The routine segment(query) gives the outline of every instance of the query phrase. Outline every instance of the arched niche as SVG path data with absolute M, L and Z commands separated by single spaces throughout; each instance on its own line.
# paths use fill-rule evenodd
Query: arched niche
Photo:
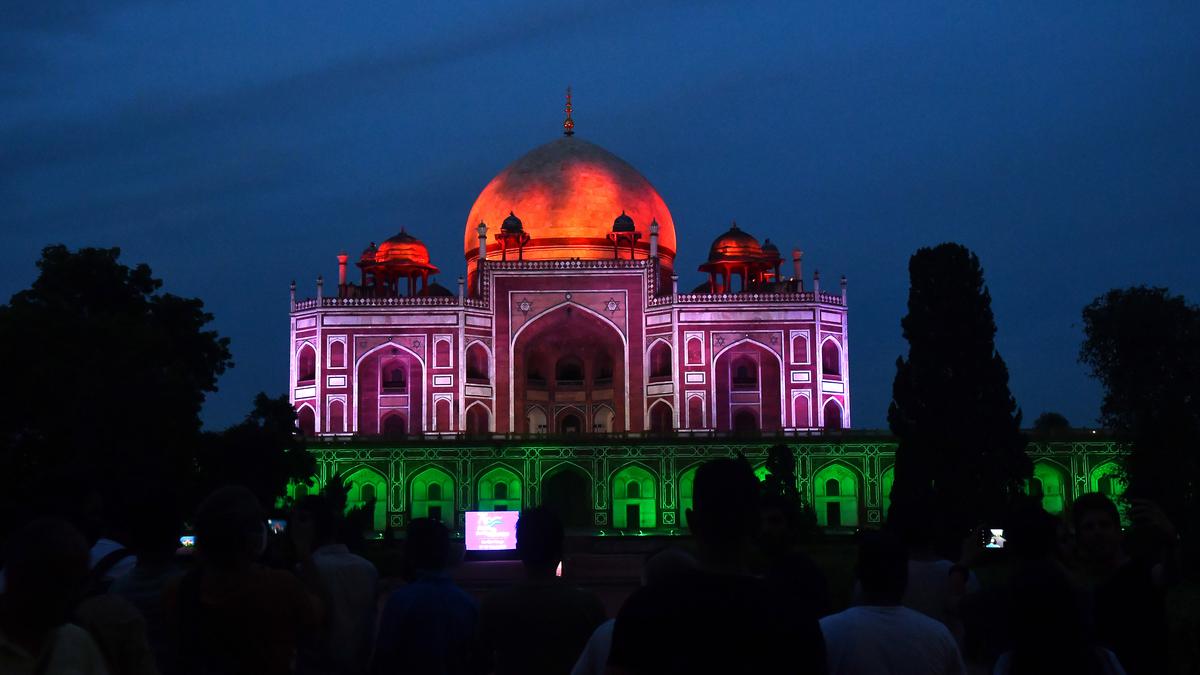
M 758 430 L 766 432 L 777 431 L 782 427 L 781 374 L 781 362 L 779 356 L 761 343 L 746 339 L 735 343 L 726 348 L 717 355 L 713 366 L 715 401 L 715 421 L 717 431 L 735 431 L 735 414 L 743 410 L 753 410 Z M 731 402 L 735 390 L 739 398 L 736 406 Z M 742 423 L 747 426 L 749 418 L 743 416 Z
M 425 366 L 415 353 L 397 343 L 386 343 L 364 354 L 357 363 L 355 384 L 357 432 L 366 435 L 388 435 L 384 428 L 389 416 L 399 414 L 404 422 L 404 434 L 418 434 L 424 431 Z M 392 421 L 390 431 L 393 435 L 398 432 L 396 421 Z
M 842 367 L 841 348 L 837 341 L 832 338 L 827 338 L 822 342 L 821 349 L 822 370 L 823 376 L 832 376 L 835 378 L 840 378 Z
M 347 499 L 347 512 L 356 509 L 366 509 L 370 512 L 368 518 L 371 528 L 375 531 L 383 531 L 387 525 L 387 483 L 383 474 L 374 468 L 360 467 L 342 478 L 348 486 Z
M 297 353 L 297 384 L 307 384 L 315 381 L 316 373 L 316 352 L 312 345 L 306 343 L 300 347 Z
M 440 521 L 448 527 L 454 528 L 455 506 L 453 478 L 445 470 L 430 466 L 419 472 L 412 477 L 409 490 L 410 500 L 410 513 L 412 518 L 432 518 Z
M 655 528 L 657 523 L 657 507 L 654 475 L 638 465 L 624 467 L 613 475 L 611 486 L 612 521 L 615 528 L 635 530 Z
M 817 513 L 818 524 L 823 527 L 843 527 L 848 528 L 857 527 L 859 522 L 860 496 L 858 475 L 846 466 L 839 464 L 830 464 L 817 471 L 812 480 L 814 491 L 814 503 Z
M 494 467 L 483 474 L 477 479 L 476 483 L 478 510 L 485 511 L 518 511 L 522 508 L 521 489 L 521 480 L 515 472 L 505 467 Z
M 578 530 L 592 528 L 593 501 L 592 482 L 591 478 L 581 467 L 568 463 L 561 463 L 547 470 L 541 480 L 541 504 L 555 513 L 566 527 Z

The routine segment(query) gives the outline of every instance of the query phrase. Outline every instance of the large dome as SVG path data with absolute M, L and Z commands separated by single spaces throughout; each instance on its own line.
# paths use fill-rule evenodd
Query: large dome
M 493 237 L 510 213 L 519 218 L 531 239 L 524 249 L 524 258 L 528 260 L 565 259 L 601 259 L 613 257 L 612 244 L 608 238 L 616 218 L 623 212 L 633 220 L 635 232 L 641 235 L 636 245 L 638 258 L 647 258 L 651 221 L 658 221 L 660 254 L 666 265 L 671 265 L 676 251 L 676 235 L 672 217 L 663 200 L 651 184 L 631 165 L 595 144 L 572 137 L 566 137 L 540 146 L 509 165 L 487 184 L 471 208 L 465 227 L 464 250 L 469 261 L 478 255 L 478 224 L 483 221 L 488 227 L 488 259 L 500 258 L 500 248 Z

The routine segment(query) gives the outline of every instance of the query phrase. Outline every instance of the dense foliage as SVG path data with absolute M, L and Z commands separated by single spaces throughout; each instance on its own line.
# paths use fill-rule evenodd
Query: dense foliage
M 186 503 L 222 477 L 244 479 L 270 504 L 269 493 L 281 494 L 288 475 L 311 475 L 311 460 L 296 448 L 293 413 L 285 400 L 272 400 L 261 394 L 248 420 L 223 432 L 202 433 L 200 414 L 206 395 L 216 391 L 219 376 L 233 365 L 228 340 L 209 327 L 212 319 L 200 300 L 166 293 L 147 265 L 126 266 L 119 261 L 120 249 L 83 248 L 75 252 L 59 244 L 43 249 L 35 282 L 0 307 L 0 347 L 7 356 L 6 373 L 12 394 L 0 408 L 0 488 L 6 496 L 0 528 L 23 516 L 22 512 L 70 510 L 69 501 L 93 498 L 79 493 L 80 489 L 118 505 L 122 497 L 155 486 L 168 486 Z
M 1082 310 L 1085 335 L 1080 358 L 1105 389 L 1100 422 L 1113 431 L 1129 450 L 1125 463 L 1128 485 L 1126 497 L 1154 499 L 1180 528 L 1194 527 L 1200 514 L 1198 484 L 1200 474 L 1200 309 L 1162 288 L 1138 287 L 1108 291 Z

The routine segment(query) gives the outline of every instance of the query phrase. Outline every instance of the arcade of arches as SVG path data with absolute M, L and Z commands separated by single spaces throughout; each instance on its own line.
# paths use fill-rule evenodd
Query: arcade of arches
M 731 445 L 728 441 L 694 439 L 663 441 L 638 441 L 601 445 L 550 443 L 521 449 L 519 455 L 497 446 L 470 446 L 461 441 L 429 444 L 421 450 L 323 445 L 309 446 L 318 460 L 317 486 L 341 474 L 349 485 L 349 507 L 374 505 L 370 520 L 376 530 L 402 526 L 412 517 L 434 517 L 453 527 L 461 527 L 466 510 L 516 510 L 537 503 L 554 509 L 573 532 L 680 533 L 687 526 L 686 515 L 692 504 L 696 467 L 711 458 L 741 453 L 751 461 L 760 480 L 766 478 L 765 460 L 769 442 L 755 441 Z M 894 477 L 893 462 L 894 444 L 889 440 L 815 440 L 789 444 L 797 457 L 797 486 L 803 499 L 812 504 L 820 527 L 845 531 L 878 525 L 886 519 Z M 1031 442 L 1029 452 L 1035 466 L 1027 491 L 1040 497 L 1047 512 L 1062 513 L 1084 492 L 1101 492 L 1117 498 L 1124 486 L 1113 442 Z M 306 486 L 291 486 L 289 495 L 299 496 Z

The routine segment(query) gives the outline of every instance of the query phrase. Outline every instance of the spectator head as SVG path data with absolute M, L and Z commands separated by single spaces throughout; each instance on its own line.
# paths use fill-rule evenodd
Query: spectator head
M 1110 670 L 1103 667 L 1088 639 L 1081 599 L 1064 573 L 1050 561 L 1032 564 L 1014 576 L 1010 584 L 1011 589 L 1009 627 L 1012 643 L 1011 673 L 1101 673 Z
M 6 580 L 5 601 L 24 625 L 37 632 L 44 632 L 61 624 L 67 620 L 81 597 L 88 577 L 89 557 L 89 545 L 83 534 L 62 518 L 42 518 L 29 523 L 12 534 L 9 540 L 6 553 Z
M 1110 564 L 1119 557 L 1121 550 L 1120 516 L 1117 507 L 1107 496 L 1099 493 L 1087 493 L 1076 499 L 1072 509 L 1072 520 L 1076 535 L 1076 541 L 1082 555 L 1089 562 L 1095 564 Z
M 516 529 L 516 545 L 518 554 L 528 572 L 541 575 L 552 574 L 563 556 L 564 538 L 564 528 L 558 517 L 551 511 L 543 507 L 521 510 Z
M 863 535 L 860 543 L 856 568 L 856 575 L 861 585 L 865 604 L 883 606 L 900 605 L 906 588 L 908 572 L 908 558 L 905 548 L 899 539 L 890 533 L 874 532 Z
M 677 547 L 668 547 L 655 552 L 646 559 L 642 575 L 642 583 L 646 586 L 657 586 L 677 580 L 698 567 L 698 563 L 691 554 Z
M 1024 561 L 1047 560 L 1054 556 L 1057 548 L 1060 520 L 1047 512 L 1039 504 L 1032 500 L 1027 500 L 1019 505 L 1008 517 L 1006 529 L 1006 547 L 1011 555 Z
M 265 515 L 257 499 L 251 491 L 241 486 L 227 486 L 218 489 L 209 495 L 198 508 L 195 525 L 197 555 L 206 563 L 220 567 L 232 567 L 253 562 L 263 553 L 267 543 Z
M 298 501 L 295 508 L 294 519 L 301 521 L 307 520 L 312 522 L 315 541 L 316 545 L 325 545 L 337 543 L 341 519 L 331 499 L 323 495 L 308 495 Z
M 746 540 L 754 531 L 758 514 L 759 484 L 748 462 L 743 458 L 734 459 L 724 458 L 707 462 L 698 469 L 693 486 L 693 508 L 688 514 L 688 522 L 706 556 L 732 558 L 739 557 Z
M 758 542 L 762 550 L 769 555 L 776 555 L 784 553 L 794 544 L 798 536 L 800 516 L 799 506 L 794 500 L 790 500 L 778 495 L 764 495 L 760 501 Z
M 447 568 L 450 562 L 450 534 L 446 526 L 435 518 L 416 518 L 409 523 L 404 547 L 404 556 L 405 576 L 411 580 L 423 573 L 438 573 Z

